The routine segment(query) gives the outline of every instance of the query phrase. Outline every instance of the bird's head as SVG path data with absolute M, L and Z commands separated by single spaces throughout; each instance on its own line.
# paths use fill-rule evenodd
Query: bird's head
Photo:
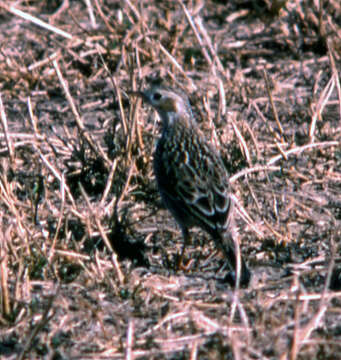
M 190 105 L 186 94 L 181 91 L 177 90 L 178 91 L 159 85 L 155 85 L 143 91 L 136 92 L 130 93 L 133 95 L 140 96 L 146 102 L 154 108 L 158 113 L 165 127 L 172 126 L 177 121 L 181 121 L 186 122 L 188 126 L 192 126 L 194 121 Z

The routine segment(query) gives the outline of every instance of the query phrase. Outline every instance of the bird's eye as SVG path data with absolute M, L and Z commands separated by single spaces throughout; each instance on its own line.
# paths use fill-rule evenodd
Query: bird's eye
M 157 101 L 161 99 L 162 95 L 159 93 L 157 92 L 153 94 L 153 97 L 152 95 L 153 100 Z

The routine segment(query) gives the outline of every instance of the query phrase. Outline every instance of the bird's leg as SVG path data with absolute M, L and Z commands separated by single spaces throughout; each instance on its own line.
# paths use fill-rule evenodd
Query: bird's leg
M 178 263 L 177 265 L 178 269 L 187 270 L 187 267 L 183 264 L 183 260 L 186 247 L 189 244 L 190 240 L 190 234 L 187 228 L 184 227 L 180 230 L 182 230 L 183 240 L 183 244 L 179 259 L 178 258 Z

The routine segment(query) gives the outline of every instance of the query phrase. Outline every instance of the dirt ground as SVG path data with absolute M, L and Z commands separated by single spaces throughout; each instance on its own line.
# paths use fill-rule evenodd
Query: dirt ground
M 70 0 L 36 1 L 0 1 L 0 271 L 1 277 L 0 358 L 13 359 L 341 359 L 341 96 L 340 77 L 341 55 L 341 4 L 339 0 L 314 0 L 150 1 Z M 227 282 L 223 258 L 207 235 L 198 229 L 192 231 L 192 241 L 185 254 L 186 271 L 176 267 L 182 244 L 181 233 L 170 213 L 162 206 L 152 171 L 152 155 L 160 130 L 157 114 L 128 93 L 143 88 L 156 78 L 187 93 L 200 129 L 219 151 L 230 174 L 236 205 L 235 216 L 242 252 L 252 272 L 252 281 L 247 289 L 234 290 Z

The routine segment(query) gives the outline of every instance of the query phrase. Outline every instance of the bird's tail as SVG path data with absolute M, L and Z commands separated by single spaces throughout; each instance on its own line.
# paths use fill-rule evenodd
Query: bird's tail
M 251 273 L 246 264 L 242 256 L 240 249 L 238 238 L 235 233 L 234 237 L 229 230 L 223 236 L 219 236 L 215 237 L 216 244 L 221 250 L 224 254 L 231 271 L 231 275 L 234 283 L 236 287 L 247 287 L 250 281 L 251 277 Z

